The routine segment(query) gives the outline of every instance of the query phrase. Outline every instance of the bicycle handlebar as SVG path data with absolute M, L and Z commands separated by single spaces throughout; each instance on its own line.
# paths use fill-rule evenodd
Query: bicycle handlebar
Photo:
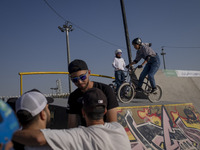
M 129 71 L 131 71 L 135 72 L 138 67 L 138 66 L 134 68 L 134 66 L 130 66 L 126 69 Z

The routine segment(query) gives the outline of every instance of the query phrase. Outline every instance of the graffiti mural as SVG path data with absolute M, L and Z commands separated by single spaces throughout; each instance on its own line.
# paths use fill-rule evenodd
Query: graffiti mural
M 191 103 L 187 103 L 185 104 L 175 104 L 161 105 L 143 106 L 121 107 L 118 108 L 118 122 L 122 124 L 126 131 L 128 136 L 131 143 L 132 150 L 141 150 L 145 149 L 152 150 L 164 150 L 162 149 L 169 150 L 200 150 L 200 115 Z

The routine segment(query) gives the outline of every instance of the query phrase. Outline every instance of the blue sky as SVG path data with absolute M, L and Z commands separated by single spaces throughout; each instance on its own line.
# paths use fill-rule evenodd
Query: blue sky
M 121 11 L 120 0 L 83 0 L 46 0 L 51 7 L 55 9 L 59 16 L 46 4 L 44 0 L 0 0 L 0 49 L 1 53 L 0 58 L 0 65 L 1 71 L 0 78 L 0 96 L 12 96 L 19 95 L 20 82 L 18 72 L 49 71 L 67 71 L 67 61 L 66 38 L 65 34 L 60 31 L 57 27 L 64 25 L 66 21 L 72 21 L 74 30 L 69 33 L 70 49 L 71 60 L 78 58 L 86 61 L 92 73 L 113 76 L 114 72 L 111 65 L 114 57 L 114 52 L 117 48 L 121 48 L 123 52 L 123 57 L 128 64 L 128 57 Z M 130 41 L 137 37 L 141 37 L 144 42 L 153 42 L 152 48 L 160 55 L 162 46 L 166 46 L 164 49 L 167 54 L 165 57 L 167 69 L 184 70 L 195 70 L 200 71 L 200 15 L 200 0 L 169 0 L 165 1 L 157 0 L 142 0 L 138 1 L 134 0 L 124 0 Z M 45 93 L 51 93 L 50 88 L 55 87 L 57 78 L 62 80 L 63 92 L 68 92 L 68 80 L 66 76 L 62 75 L 35 75 L 31 76 L 24 76 L 24 92 L 33 88 L 37 88 Z M 91 80 L 96 80 L 108 83 L 112 81 L 109 79 L 102 79 L 94 76 Z M 132 58 L 135 58 L 135 50 L 131 45 Z M 161 63 L 160 69 L 163 69 L 163 63 Z M 103 39 L 101 40 L 95 37 Z

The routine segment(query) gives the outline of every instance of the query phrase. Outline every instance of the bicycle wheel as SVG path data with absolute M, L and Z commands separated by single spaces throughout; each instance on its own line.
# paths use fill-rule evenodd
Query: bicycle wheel
M 152 103 L 157 102 L 161 99 L 162 95 L 162 90 L 160 86 L 159 85 L 155 86 L 157 87 L 157 91 L 154 93 L 150 93 L 148 94 L 148 98 Z
M 133 100 L 134 97 L 136 93 L 135 94 L 135 90 L 134 87 L 127 82 L 126 82 L 122 84 L 119 88 L 117 92 L 117 96 L 119 100 L 123 103 L 128 103 L 132 100 Z

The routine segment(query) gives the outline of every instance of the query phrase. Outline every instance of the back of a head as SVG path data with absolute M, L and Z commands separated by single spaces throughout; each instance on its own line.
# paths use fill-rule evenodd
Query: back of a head
M 105 110 L 107 107 L 107 99 L 105 95 L 100 89 L 96 88 L 92 88 L 90 89 L 84 93 L 82 101 L 83 101 L 83 109 L 88 117 L 89 118 L 92 120 L 96 120 L 103 119 L 104 114 Z
M 27 92 L 22 95 L 16 102 L 16 113 L 20 123 L 24 126 L 24 125 L 28 125 L 32 123 L 33 121 L 37 120 L 39 112 L 40 113 L 45 108 L 48 103 L 52 103 L 54 99 L 49 97 L 47 98 L 39 91 L 35 89 L 32 90 Z

